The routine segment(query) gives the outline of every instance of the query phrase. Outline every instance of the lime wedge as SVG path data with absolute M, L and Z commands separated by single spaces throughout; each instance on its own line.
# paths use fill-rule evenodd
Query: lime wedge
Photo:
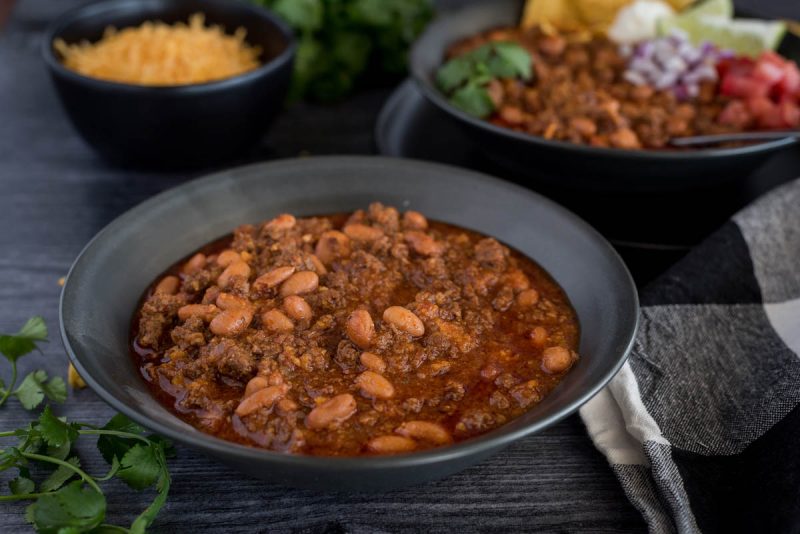
M 773 50 L 777 48 L 786 32 L 786 24 L 781 21 L 767 21 L 755 19 L 731 19 L 719 16 L 704 15 L 689 17 L 683 15 L 669 19 L 662 19 L 659 23 L 659 34 L 668 34 L 672 29 L 677 28 L 687 33 L 691 42 L 696 45 L 708 40 L 720 48 L 732 50 L 739 55 L 757 56 L 765 50 Z
M 694 4 L 683 11 L 677 16 L 681 18 L 687 17 L 692 18 L 696 16 L 715 16 L 727 18 L 729 19 L 733 17 L 734 8 L 732 0 L 705 0 Z

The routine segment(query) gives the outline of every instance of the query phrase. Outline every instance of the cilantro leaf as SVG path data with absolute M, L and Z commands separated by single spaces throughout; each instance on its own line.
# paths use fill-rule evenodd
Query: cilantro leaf
M 25 452 L 36 452 L 42 449 L 43 443 L 40 432 L 34 423 L 29 423 L 28 427 L 15 430 L 15 435 L 23 439 L 21 439 L 18 445 L 18 450 Z
M 104 521 L 106 510 L 106 501 L 104 495 L 89 487 L 83 487 L 82 481 L 76 480 L 56 491 L 40 496 L 37 501 L 30 505 L 26 515 L 33 524 L 38 532 L 42 534 L 57 534 L 73 531 L 88 531 L 100 525 Z
M 52 401 L 60 403 L 66 399 L 67 393 L 66 385 L 61 377 L 54 377 L 48 381 L 48 374 L 43 370 L 37 370 L 28 374 L 14 393 L 25 408 L 29 410 L 33 409 L 41 403 L 45 396 Z
M 168 495 L 171 484 L 171 478 L 167 468 L 163 448 L 160 446 L 156 446 L 156 454 L 161 470 L 156 486 L 158 493 L 150 506 L 148 506 L 132 524 L 130 530 L 131 534 L 145 534 L 147 528 L 153 521 L 165 503 Z
M 320 29 L 323 25 L 324 6 L 321 0 L 278 0 L 273 4 L 272 9 L 292 26 L 297 29 L 309 32 Z
M 527 50 L 515 43 L 505 42 L 499 42 L 494 44 L 493 50 L 495 54 L 492 62 L 490 59 L 490 70 L 496 77 L 530 79 L 532 74 L 531 63 L 531 57 Z
M 64 466 L 60 465 L 40 484 L 40 492 L 47 492 L 56 490 L 62 486 L 63 484 L 76 475 L 75 471 Z M 65 461 L 76 467 L 80 467 L 80 460 L 74 456 Z
M 78 436 L 78 426 L 73 423 L 69 423 L 55 416 L 50 409 L 47 405 L 38 419 L 37 429 L 41 434 L 42 439 L 49 445 L 53 447 L 61 447 L 66 443 L 70 443 L 76 440 Z
M 155 445 L 136 444 L 127 451 L 120 461 L 120 468 L 117 473 L 117 476 L 122 479 L 131 487 L 138 490 L 146 488 L 154 484 L 158 479 L 161 472 L 161 465 L 159 464 L 158 453 L 159 446 Z
M 0 351 L 9 361 L 14 362 L 22 356 L 31 352 L 37 348 L 36 342 L 42 342 L 47 340 L 47 329 L 43 319 L 37 316 L 29 319 L 17 334 L 6 334 L 0 335 Z
M 474 116 L 485 118 L 496 109 L 485 87 L 495 78 L 519 78 L 527 80 L 532 76 L 531 57 L 527 50 L 515 43 L 493 42 L 481 46 L 473 50 L 445 62 L 436 72 L 435 81 L 439 89 L 448 96 L 453 105 Z
M 457 57 L 445 63 L 436 73 L 436 83 L 442 91 L 449 93 L 466 82 L 472 74 L 473 70 L 473 64 L 470 58 L 464 57 Z
M 453 105 L 471 115 L 482 118 L 489 116 L 494 110 L 494 104 L 489 96 L 486 88 L 474 83 L 470 83 L 456 91 L 453 95 L 450 100 Z
M 34 482 L 30 478 L 19 476 L 9 482 L 9 487 L 13 495 L 20 495 L 34 492 L 35 488 Z
M 105 459 L 110 465 L 115 457 L 120 461 L 132 446 L 140 442 L 134 439 L 108 435 L 101 435 L 97 441 L 97 447 L 104 459 Z M 117 414 L 101 429 L 106 430 L 111 430 L 140 435 L 144 432 L 144 428 L 132 421 L 123 414 Z
M 46 446 L 46 453 L 47 455 L 60 460 L 64 460 L 68 457 L 70 452 L 72 449 L 72 443 L 69 441 L 65 441 L 62 445 L 58 446 Z
M 0 472 L 16 467 L 19 468 L 27 465 L 27 460 L 22 455 L 19 449 L 12 447 L 0 450 Z

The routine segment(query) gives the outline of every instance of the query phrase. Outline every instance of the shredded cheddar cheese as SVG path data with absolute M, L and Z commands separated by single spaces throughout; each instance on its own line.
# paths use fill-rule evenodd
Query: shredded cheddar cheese
M 162 86 L 196 84 L 224 79 L 252 71 L 258 67 L 261 49 L 245 42 L 246 30 L 240 27 L 231 35 L 226 35 L 220 26 L 206 27 L 204 15 L 199 13 L 191 16 L 187 24 L 181 22 L 171 25 L 158 21 L 146 22 L 139 26 L 118 30 L 112 27 L 107 28 L 102 39 L 93 44 L 85 41 L 75 44 L 68 44 L 59 38 L 54 41 L 53 46 L 62 57 L 65 67 L 87 76 L 110 81 L 139 85 Z

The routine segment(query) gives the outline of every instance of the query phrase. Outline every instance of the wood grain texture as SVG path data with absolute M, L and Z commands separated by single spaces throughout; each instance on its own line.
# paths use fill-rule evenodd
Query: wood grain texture
M 603 457 L 595 450 L 577 416 L 573 416 L 536 435 L 523 440 L 480 465 L 446 479 L 418 487 L 381 494 L 325 494 L 289 489 L 249 478 L 181 446 L 170 465 L 175 486 L 154 530 L 158 532 L 233 532 L 278 531 L 316 532 L 515 531 L 564 532 L 643 532 L 645 524 L 624 495 Z M 117 169 L 99 160 L 73 131 L 58 103 L 38 54 L 40 32 L 50 19 L 77 1 L 19 0 L 0 44 L 0 217 L 0 331 L 14 331 L 32 314 L 44 316 L 52 333 L 43 353 L 21 361 L 22 373 L 38 366 L 65 377 L 67 361 L 58 333 L 58 280 L 91 237 L 116 216 L 154 194 L 214 169 L 162 173 Z M 372 126 L 388 90 L 374 90 L 332 107 L 294 105 L 281 116 L 262 146 L 242 162 L 304 154 L 373 153 Z M 108 485 L 109 521 L 127 524 L 153 499 L 150 492 L 138 494 L 118 483 Z M 57 413 L 92 423 L 104 423 L 114 412 L 89 390 L 74 392 Z M 2 532 L 30 531 L 23 518 L 23 504 L 0 504 Z M 27 424 L 31 417 L 13 401 L 0 410 L 0 428 L 7 429 Z M 90 472 L 101 472 L 104 467 L 90 440 L 79 448 L 82 462 Z

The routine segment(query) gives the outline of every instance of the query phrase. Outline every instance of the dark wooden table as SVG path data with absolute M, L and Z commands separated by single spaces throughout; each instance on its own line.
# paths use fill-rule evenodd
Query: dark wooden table
M 626 498 L 603 457 L 594 449 L 578 416 L 572 416 L 540 433 L 523 440 L 484 463 L 450 478 L 418 487 L 381 494 L 325 494 L 289 489 L 251 479 L 181 446 L 171 466 L 174 488 L 154 530 L 163 532 L 204 531 L 290 531 L 312 532 L 450 530 L 638 532 L 646 529 L 642 519 Z M 66 377 L 67 360 L 58 335 L 58 282 L 86 242 L 109 221 L 149 196 L 211 170 L 157 174 L 113 168 L 97 158 L 75 134 L 58 104 L 39 56 L 39 35 L 45 24 L 74 0 L 19 0 L 0 40 L 0 258 L 0 331 L 15 331 L 30 315 L 42 315 L 52 331 L 43 353 L 21 360 L 22 373 L 38 366 Z M 244 161 L 309 154 L 374 153 L 371 128 L 389 89 L 364 92 L 339 105 L 328 107 L 294 105 L 280 117 L 262 147 Z M 108 485 L 109 521 L 127 525 L 152 499 L 151 493 L 138 494 L 119 484 Z M 92 423 L 104 423 L 114 412 L 89 390 L 75 391 L 57 413 Z M 0 504 L 0 531 L 9 532 L 27 530 L 21 503 Z M 0 431 L 25 425 L 31 417 L 14 400 L 0 410 Z M 101 472 L 102 463 L 89 442 L 80 448 L 82 463 L 91 472 Z M 772 0 L 769 6 L 759 5 L 759 12 L 780 15 L 780 0 Z M 0 376 L 6 376 L 5 364 L 0 361 Z

